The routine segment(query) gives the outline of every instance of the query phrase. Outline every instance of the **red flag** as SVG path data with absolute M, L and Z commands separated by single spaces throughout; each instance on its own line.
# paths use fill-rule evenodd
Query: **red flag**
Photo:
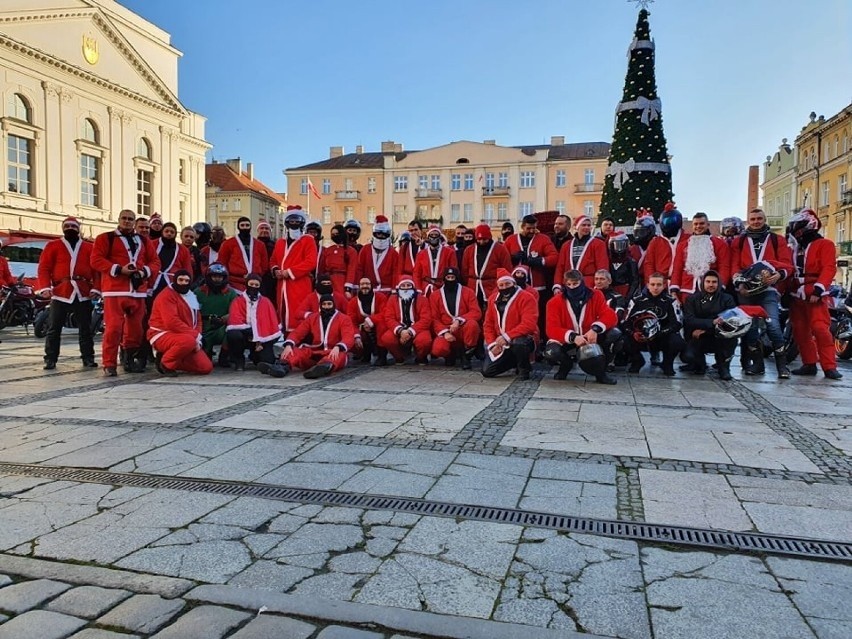
M 319 192 L 314 185 L 309 177 L 308 177 L 307 181 L 307 185 L 309 190 L 317 199 L 321 199 L 321 196 Z

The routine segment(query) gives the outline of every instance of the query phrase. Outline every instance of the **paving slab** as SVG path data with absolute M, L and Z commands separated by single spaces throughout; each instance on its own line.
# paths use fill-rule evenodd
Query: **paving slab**
M 207 605 L 194 608 L 179 618 L 173 623 L 153 635 L 151 639 L 220 639 L 240 624 L 253 616 L 246 612 L 233 610 L 225 607 Z
M 156 595 L 135 595 L 98 619 L 97 623 L 104 626 L 120 628 L 132 632 L 138 632 L 144 634 L 154 633 L 164 626 L 184 608 L 186 604 L 183 599 L 165 599 Z
M 68 639 L 140 639 L 139 635 L 134 634 L 120 633 L 99 629 L 85 629 L 73 635 Z
M 46 609 L 72 616 L 93 619 L 103 614 L 107 611 L 132 595 L 130 591 L 125 590 L 107 589 L 94 586 L 80 586 L 67 591 L 46 605 Z
M 316 629 L 313 625 L 297 620 L 275 615 L 259 615 L 228 639 L 306 639 L 312 635 Z
M 45 579 L 33 580 L 7 586 L 0 591 L 0 610 L 15 614 L 19 614 L 37 608 L 47 601 L 68 590 L 71 586 L 65 583 Z
M 0 625 L 0 639 L 64 639 L 87 624 L 85 620 L 53 612 L 38 610 L 30 610 L 11 619 Z

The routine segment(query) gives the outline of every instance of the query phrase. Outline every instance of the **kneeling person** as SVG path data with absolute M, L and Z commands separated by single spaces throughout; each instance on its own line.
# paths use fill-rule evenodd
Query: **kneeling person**
M 456 267 L 447 267 L 443 274 L 443 286 L 433 291 L 430 301 L 435 337 L 432 347 L 432 358 L 443 358 L 448 365 L 452 364 L 459 355 L 462 360 L 462 368 L 468 371 L 471 367 L 470 358 L 479 341 L 480 335 L 479 321 L 482 315 L 474 292 L 458 282 L 459 272 Z
M 163 375 L 174 376 L 180 371 L 205 375 L 212 371 L 212 363 L 202 349 L 200 306 L 194 293 L 190 291 L 192 276 L 188 270 L 181 269 L 175 272 L 172 285 L 164 288 L 154 300 L 147 333 L 147 337 L 156 354 L 157 369 Z
M 534 296 L 518 287 L 514 279 L 506 269 L 497 269 L 497 291 L 489 298 L 486 308 L 483 329 L 486 352 L 482 373 L 483 377 L 494 377 L 513 368 L 517 369 L 519 379 L 526 380 L 530 379 L 531 364 L 530 360 L 536 349 L 536 338 L 538 330 L 538 305 Z
M 276 377 L 283 377 L 293 369 L 305 370 L 304 377 L 310 379 L 320 378 L 345 368 L 348 358 L 347 353 L 353 347 L 355 339 L 355 328 L 349 316 L 335 309 L 334 297 L 330 294 L 322 294 L 319 312 L 311 314 L 292 331 L 285 343 L 280 362 L 275 364 L 261 363 L 257 366 L 261 372 Z
M 575 269 L 565 272 L 564 283 L 560 293 L 548 301 L 546 308 L 546 327 L 548 340 L 544 353 L 544 358 L 560 366 L 553 379 L 565 380 L 573 365 L 574 359 L 579 358 L 581 368 L 595 377 L 598 383 L 612 385 L 618 383 L 606 373 L 606 358 L 604 351 L 611 352 L 613 345 L 621 340 L 621 333 L 616 327 L 617 315 L 609 306 L 601 290 L 587 288 L 581 273 Z M 585 346 L 599 345 L 601 350 L 590 357 L 585 357 L 595 350 Z
M 666 292 L 666 276 L 661 273 L 654 273 L 649 278 L 645 289 L 630 301 L 625 322 L 627 337 L 625 346 L 630 355 L 631 364 L 628 371 L 632 373 L 638 372 L 646 363 L 640 351 L 647 350 L 651 352 L 663 351 L 662 372 L 667 376 L 674 376 L 674 360 L 683 351 L 685 344 L 680 334 L 681 324 L 676 315 L 673 298 Z
M 384 331 L 378 343 L 393 356 L 396 363 L 403 363 L 407 352 L 413 351 L 418 364 L 425 364 L 432 347 L 431 325 L 432 319 L 429 300 L 415 289 L 413 280 L 405 275 L 399 282 L 396 295 L 389 298 L 384 308 Z
M 238 372 L 245 369 L 245 349 L 250 349 L 250 359 L 257 366 L 262 363 L 272 364 L 275 360 L 273 346 L 282 335 L 278 314 L 272 302 L 260 293 L 262 277 L 254 272 L 246 276 L 245 291 L 234 299 L 229 309 L 226 337 L 231 360 Z
M 682 359 L 692 366 L 692 372 L 696 374 L 705 374 L 706 367 L 705 353 L 714 353 L 720 380 L 731 380 L 730 365 L 736 346 L 736 340 L 724 337 L 714 329 L 721 322 L 718 318 L 720 314 L 736 306 L 735 299 L 720 288 L 720 278 L 716 271 L 710 270 L 704 274 L 699 290 L 686 298 L 683 307 L 684 332 L 687 343 Z

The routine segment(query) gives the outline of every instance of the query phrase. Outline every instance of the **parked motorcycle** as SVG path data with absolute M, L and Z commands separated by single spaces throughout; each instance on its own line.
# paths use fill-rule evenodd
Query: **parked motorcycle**
M 0 291 L 0 329 L 10 326 L 24 326 L 29 334 L 29 327 L 34 321 L 36 310 L 36 296 L 32 287 L 24 283 L 22 274 L 13 286 L 4 286 Z
M 829 289 L 828 295 L 829 301 L 829 312 L 831 320 L 830 331 L 833 338 L 837 357 L 846 360 L 852 358 L 852 294 L 848 295 L 840 286 L 832 285 Z M 793 361 L 800 353 L 792 334 L 792 324 L 782 316 L 782 322 L 784 326 L 784 335 L 788 362 Z
M 37 310 L 35 318 L 33 322 L 34 333 L 36 338 L 42 338 L 46 337 L 48 328 L 49 306 L 49 300 L 45 300 L 46 304 L 44 308 Z M 99 297 L 91 301 L 93 306 L 91 320 L 91 328 L 93 336 L 103 332 L 103 299 Z M 66 328 L 77 328 L 76 319 L 73 313 L 67 313 L 64 326 Z

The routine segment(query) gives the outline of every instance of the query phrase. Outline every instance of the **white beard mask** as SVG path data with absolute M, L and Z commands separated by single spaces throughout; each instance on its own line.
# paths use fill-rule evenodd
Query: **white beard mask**
M 382 251 L 388 248 L 390 243 L 390 239 L 388 238 L 383 239 L 373 238 L 372 240 L 372 244 L 375 249 L 379 251 Z
M 715 253 L 711 237 L 708 235 L 693 235 L 688 239 L 687 253 L 684 270 L 698 280 L 709 270 L 711 265 L 716 259 Z
M 413 298 L 415 293 L 414 289 L 408 289 L 404 290 L 398 290 L 398 295 L 401 300 L 407 301 Z
M 297 240 L 302 237 L 303 233 L 301 229 L 293 229 L 287 228 L 286 230 L 289 239 L 293 240 Z

